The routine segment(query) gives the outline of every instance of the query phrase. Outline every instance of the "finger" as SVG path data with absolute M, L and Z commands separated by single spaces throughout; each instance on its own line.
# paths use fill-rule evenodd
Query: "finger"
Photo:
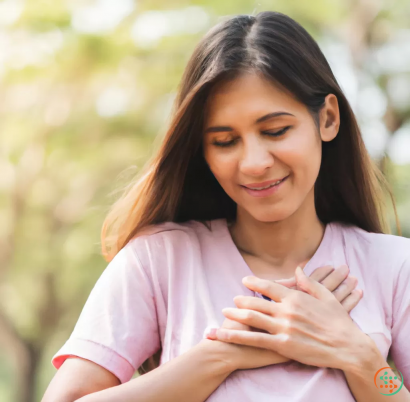
M 299 266 L 296 269 L 295 274 L 298 288 L 303 291 L 320 300 L 331 301 L 335 300 L 333 294 L 324 286 L 320 283 L 307 276 Z
M 339 302 L 343 301 L 356 287 L 358 282 L 357 278 L 353 276 L 349 275 L 333 292 L 333 294 Z
M 341 303 L 341 304 L 345 309 L 348 313 L 349 312 L 359 303 L 363 296 L 363 290 L 361 289 L 354 289 L 349 296 L 346 297 Z
M 252 290 L 260 293 L 268 297 L 276 302 L 279 302 L 285 297 L 292 291 L 285 286 L 281 285 L 270 280 L 261 279 L 254 276 L 248 276 L 244 277 L 242 281 L 245 286 Z
M 223 328 L 230 329 L 251 330 L 251 329 L 249 326 L 238 322 L 227 318 L 226 317 L 221 327 Z
M 295 287 L 296 285 L 296 281 L 295 277 L 291 277 L 293 278 L 282 279 L 274 280 L 274 282 L 280 284 L 289 288 Z
M 326 278 L 330 273 L 334 271 L 334 267 L 329 265 L 325 266 L 323 266 L 318 268 L 314 270 L 310 276 L 313 279 L 319 282 Z M 296 283 L 296 281 L 295 277 L 291 277 L 293 278 L 281 279 L 280 279 L 273 281 L 289 288 L 291 288 L 295 287 Z
M 276 310 L 275 307 L 276 307 L 275 303 L 262 299 L 258 297 L 248 296 L 243 296 L 235 296 L 233 300 L 236 306 L 241 309 L 245 309 L 258 311 L 264 314 L 273 315 Z
M 212 327 L 208 326 L 209 327 L 206 327 L 203 334 L 203 338 L 206 338 L 212 340 L 216 340 L 216 333 L 217 329 L 216 327 Z
M 346 279 L 349 274 L 349 269 L 347 265 L 341 265 L 341 266 L 337 268 L 329 275 L 322 281 L 321 280 L 322 285 L 332 292 L 333 291 Z
M 325 265 L 327 266 L 323 266 L 316 269 L 311 273 L 310 277 L 318 282 L 319 282 L 323 281 L 326 277 L 334 271 L 334 267 L 329 265 Z
M 252 330 L 250 326 L 246 325 L 230 319 L 226 318 L 225 319 L 221 327 L 222 328 L 228 329 L 245 330 L 249 331 Z M 216 340 L 215 333 L 217 327 L 216 327 L 209 326 L 204 329 L 203 337 L 208 339 L 215 340 Z
M 258 332 L 254 332 L 235 330 L 224 329 L 218 328 L 215 333 L 216 339 L 225 342 L 257 347 L 272 350 L 278 350 L 281 346 L 282 343 L 288 339 L 288 335 L 283 333 L 275 334 L 269 334 Z
M 279 319 L 276 319 L 271 316 L 259 312 L 254 310 L 231 308 L 223 308 L 222 312 L 224 316 L 230 319 L 252 327 L 262 329 L 270 333 L 276 333 L 278 329 L 278 323 Z

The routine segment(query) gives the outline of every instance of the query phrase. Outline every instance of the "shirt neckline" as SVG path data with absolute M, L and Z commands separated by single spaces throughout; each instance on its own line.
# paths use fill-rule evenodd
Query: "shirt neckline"
M 228 225 L 226 218 L 221 218 L 220 223 L 221 229 L 224 235 L 225 243 L 226 248 L 234 260 L 234 262 L 240 271 L 241 271 L 245 274 L 242 276 L 256 276 L 251 269 L 245 260 L 234 242 L 229 230 Z M 333 223 L 327 223 L 325 229 L 324 234 L 320 243 L 317 249 L 314 254 L 311 258 L 307 263 L 303 269 L 304 273 L 308 276 L 319 266 L 316 266 L 316 262 L 319 262 L 323 253 L 328 247 L 330 244 L 332 235 Z

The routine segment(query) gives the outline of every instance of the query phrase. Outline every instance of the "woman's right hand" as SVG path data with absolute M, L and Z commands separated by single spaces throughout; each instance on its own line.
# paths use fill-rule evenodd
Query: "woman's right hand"
M 362 297 L 362 292 L 355 289 L 357 285 L 357 279 L 349 274 L 349 270 L 347 266 L 343 265 L 335 269 L 330 266 L 325 266 L 317 268 L 309 277 L 319 282 L 332 292 L 345 309 L 349 312 L 356 306 Z M 281 363 L 289 361 L 289 359 L 271 350 L 260 348 L 236 344 L 217 341 L 210 332 L 205 338 L 222 345 L 214 345 L 223 349 L 229 358 L 229 364 L 232 365 L 232 371 L 239 369 L 248 369 L 262 367 L 269 365 Z M 221 328 L 255 331 L 259 330 L 233 320 L 226 318 L 222 324 Z M 278 283 L 294 289 L 296 284 L 293 278 L 289 279 L 274 281 Z
M 340 302 L 347 312 L 350 312 L 359 302 L 363 295 L 361 290 L 356 289 L 357 283 L 358 283 L 357 278 L 349 274 L 349 269 L 347 265 L 342 265 L 335 269 L 331 266 L 324 266 L 318 268 L 311 273 L 310 277 L 320 283 L 333 293 L 336 299 Z M 293 289 L 297 289 L 295 277 L 287 279 L 277 280 L 274 282 Z

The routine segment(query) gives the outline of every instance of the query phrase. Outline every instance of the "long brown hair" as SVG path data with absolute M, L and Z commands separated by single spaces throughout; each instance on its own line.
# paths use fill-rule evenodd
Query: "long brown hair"
M 163 141 L 155 154 L 148 162 L 135 181 L 128 186 L 121 197 L 112 207 L 104 221 L 101 236 L 103 254 L 108 262 L 134 237 L 148 226 L 167 221 L 182 222 L 189 220 L 197 220 L 206 224 L 207 220 L 222 218 L 232 221 L 236 215 L 236 205 L 221 187 L 209 169 L 203 157 L 202 138 L 205 104 L 211 89 L 224 80 L 232 79 L 244 72 L 257 72 L 286 90 L 306 106 L 318 125 L 318 114 L 324 103 L 324 98 L 330 93 L 335 94 L 339 102 L 340 120 L 339 132 L 334 141 L 323 143 L 321 168 L 315 186 L 315 201 L 318 217 L 324 223 L 338 221 L 355 225 L 369 232 L 385 232 L 389 230 L 385 213 L 384 190 L 391 195 L 388 184 L 366 150 L 356 118 L 327 61 L 316 42 L 305 29 L 290 17 L 278 12 L 265 11 L 255 15 L 237 15 L 219 23 L 209 30 L 196 47 L 184 71 L 172 112 L 171 123 Z

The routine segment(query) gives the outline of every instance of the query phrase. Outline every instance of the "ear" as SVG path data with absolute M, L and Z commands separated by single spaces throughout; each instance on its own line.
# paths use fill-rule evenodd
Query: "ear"
M 320 112 L 320 136 L 323 142 L 329 142 L 333 140 L 337 135 L 339 130 L 340 124 L 340 120 L 339 107 L 337 97 L 333 94 L 328 94 L 325 99 L 325 103 Z

